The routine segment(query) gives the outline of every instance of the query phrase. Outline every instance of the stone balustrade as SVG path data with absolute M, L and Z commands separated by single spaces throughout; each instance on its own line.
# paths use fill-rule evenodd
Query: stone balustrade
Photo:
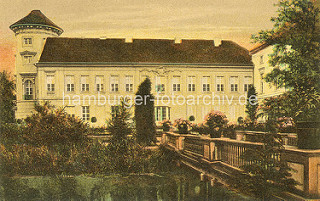
M 258 131 L 250 131 L 236 130 L 235 133 L 236 139 L 240 141 L 259 142 L 261 141 L 261 136 L 266 134 L 266 132 Z M 287 147 L 297 147 L 297 134 L 295 133 L 277 133 L 282 136 L 283 142 L 284 143 L 283 145 Z
M 250 148 L 253 149 L 262 149 L 263 144 L 259 142 L 252 142 L 240 140 L 236 140 L 227 138 L 210 138 L 206 136 L 192 135 L 187 134 L 183 135 L 168 132 L 163 134 L 161 143 L 180 153 L 190 155 L 203 161 L 207 161 L 209 165 L 211 162 L 219 162 L 221 163 L 239 170 L 246 162 L 240 157 L 246 149 Z M 320 150 L 303 150 L 292 147 L 286 147 L 283 157 L 293 169 L 292 173 L 292 177 L 301 184 L 296 187 L 295 193 L 307 197 L 316 198 L 320 198 Z M 275 160 L 280 160 L 279 156 L 275 156 Z

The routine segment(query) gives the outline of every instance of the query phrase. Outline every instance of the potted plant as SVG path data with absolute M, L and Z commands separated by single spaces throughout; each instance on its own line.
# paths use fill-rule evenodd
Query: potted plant
M 178 130 L 179 132 L 179 134 L 188 134 L 188 127 L 191 125 L 189 121 L 187 120 L 185 120 L 181 118 L 177 119 L 176 118 L 174 125 Z
M 223 132 L 223 128 L 224 130 L 227 126 L 228 120 L 225 114 L 219 111 L 211 111 L 205 116 L 204 123 L 203 123 L 206 127 L 207 132 L 206 133 L 210 134 L 210 137 L 215 138 L 219 138 Z
M 171 126 L 171 121 L 169 120 L 164 120 L 160 123 L 164 132 L 168 132 L 170 130 Z
M 236 134 L 235 132 L 236 124 L 232 122 L 229 122 L 227 125 L 226 129 L 224 131 L 224 136 L 229 138 L 232 139 L 236 139 Z
M 96 117 L 92 117 L 91 120 L 92 123 L 96 123 L 97 122 L 97 118 Z

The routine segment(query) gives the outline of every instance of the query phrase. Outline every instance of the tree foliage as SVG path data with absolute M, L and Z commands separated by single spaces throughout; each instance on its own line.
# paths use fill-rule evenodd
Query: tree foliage
M 111 115 L 111 119 L 107 120 L 107 129 L 112 137 L 111 138 L 110 142 L 107 147 L 108 149 L 108 153 L 110 157 L 114 158 L 113 165 L 114 171 L 121 172 L 127 172 L 129 164 L 127 160 L 129 153 L 129 141 L 128 136 L 133 134 L 133 130 L 130 126 L 129 122 L 131 114 L 124 100 L 121 100 L 120 105 L 118 105 Z
M 79 146 L 85 146 L 88 141 L 87 135 L 88 131 L 87 126 L 81 119 L 75 118 L 65 112 L 63 108 L 53 109 L 53 106 L 48 103 L 50 102 L 46 102 L 42 105 L 38 104 L 35 105 L 35 113 L 25 119 L 26 126 L 25 127 L 25 133 L 24 137 L 27 142 L 34 145 L 39 146 L 43 145 L 54 148 L 55 147 L 64 147 L 72 145 Z
M 15 84 L 12 78 L 8 72 L 4 71 L 0 73 L 0 123 L 11 123 L 15 122 L 14 108 L 15 104 L 14 102 L 15 98 L 15 93 L 14 95 L 15 89 Z
M 274 24 L 273 30 L 262 31 L 257 35 L 252 36 L 256 42 L 265 43 L 269 45 L 273 45 L 273 52 L 270 56 L 270 65 L 274 67 L 272 71 L 265 77 L 266 81 L 271 83 L 278 87 L 284 87 L 291 90 L 287 94 L 289 98 L 298 98 L 296 99 L 284 99 L 282 100 L 292 102 L 289 104 L 283 104 L 283 108 L 286 105 L 293 105 L 293 107 L 288 107 L 284 110 L 292 110 L 288 113 L 294 114 L 295 120 L 315 120 L 315 118 L 319 118 L 318 114 L 314 114 L 304 115 L 305 112 L 309 112 L 315 109 L 319 111 L 320 105 L 320 101 L 319 97 L 320 91 L 320 44 L 319 36 L 316 24 L 318 23 L 319 9 L 315 7 L 312 1 L 308 0 L 280 0 L 278 7 L 278 16 L 271 19 Z M 295 101 L 299 104 L 294 104 Z
M 246 112 L 250 121 L 252 125 L 256 124 L 257 118 L 258 106 L 259 106 L 257 102 L 257 94 L 254 86 L 253 85 L 249 85 L 247 96 Z
M 151 82 L 149 78 L 146 78 L 140 85 L 136 94 L 135 107 L 135 114 L 136 130 L 136 134 L 137 142 L 141 144 L 142 145 L 150 145 L 155 142 L 156 138 L 155 139 L 156 129 L 154 111 L 154 97 L 151 93 Z
M 101 157 L 105 157 L 106 153 L 104 147 L 99 144 L 92 143 L 87 136 L 89 134 L 89 130 L 87 126 L 82 120 L 75 118 L 64 112 L 63 108 L 55 109 L 47 102 L 43 105 L 35 104 L 35 113 L 25 119 L 24 124 L 18 125 L 4 124 L 0 125 L 1 132 L 0 145 L 0 173 L 12 175 L 34 175 L 69 174 L 92 173 L 104 172 L 106 168 L 106 163 L 105 158 L 101 159 Z

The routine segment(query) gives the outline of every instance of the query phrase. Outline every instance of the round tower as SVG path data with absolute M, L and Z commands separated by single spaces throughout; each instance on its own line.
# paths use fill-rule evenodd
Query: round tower
M 62 28 L 61 28 L 55 24 L 49 19 L 39 10 L 32 10 L 28 15 L 11 25 L 10 28 L 15 34 L 17 43 L 17 50 L 15 58 L 16 87 L 17 97 L 17 105 L 16 118 L 24 118 L 32 112 L 34 105 L 34 103 L 37 99 L 37 69 L 35 65 L 40 58 L 41 53 L 47 37 L 55 37 L 60 36 L 63 32 Z

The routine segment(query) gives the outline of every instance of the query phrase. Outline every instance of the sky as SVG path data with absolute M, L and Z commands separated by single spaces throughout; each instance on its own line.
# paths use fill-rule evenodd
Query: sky
M 0 0 L 0 71 L 5 69 L 14 73 L 15 35 L 9 28 L 10 25 L 27 15 L 32 10 L 40 10 L 57 25 L 64 29 L 64 33 L 60 37 L 78 37 L 97 38 L 101 37 L 114 38 L 150 38 L 181 39 L 216 39 L 231 40 L 248 49 L 255 45 L 251 43 L 250 35 L 260 32 L 258 31 L 272 28 L 272 24 L 270 18 L 277 15 L 276 10 L 278 9 L 274 5 L 278 0 L 167 0 L 94 0 L 90 1 L 86 0 Z

